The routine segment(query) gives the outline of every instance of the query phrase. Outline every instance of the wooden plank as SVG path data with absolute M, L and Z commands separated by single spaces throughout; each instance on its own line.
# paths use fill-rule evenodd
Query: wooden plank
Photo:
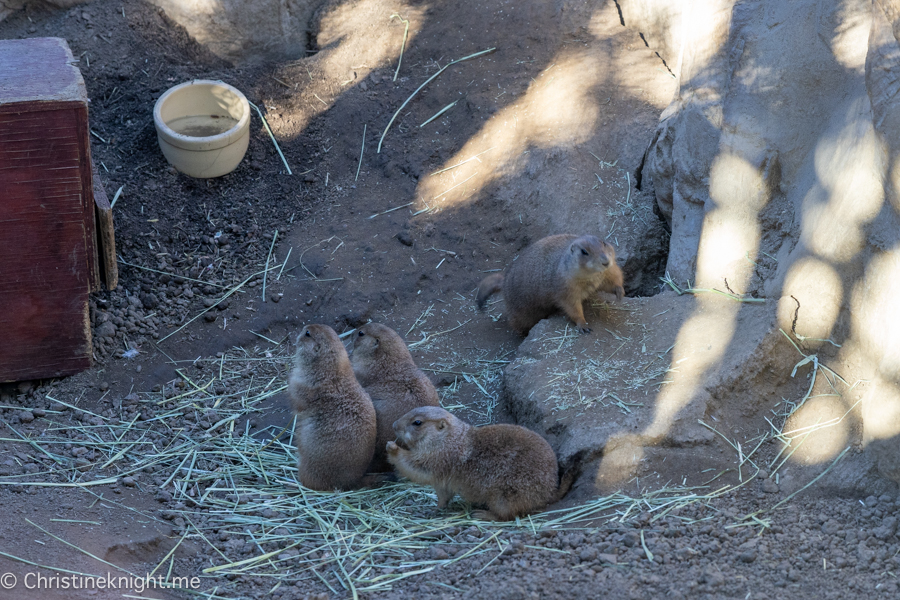
M 101 181 L 95 164 L 91 160 L 93 179 L 93 194 L 96 211 L 98 244 L 99 248 L 100 276 L 107 290 L 111 290 L 117 288 L 118 278 L 117 262 L 115 244 L 115 236 L 112 211 L 107 195 Z

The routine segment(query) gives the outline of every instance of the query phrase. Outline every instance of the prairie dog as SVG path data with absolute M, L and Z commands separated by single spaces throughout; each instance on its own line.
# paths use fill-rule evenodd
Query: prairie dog
M 387 457 L 398 473 L 415 482 L 433 486 L 438 494 L 438 508 L 444 508 L 457 493 L 470 503 L 488 506 L 486 511 L 477 511 L 475 516 L 492 520 L 510 520 L 540 509 L 560 499 L 568 490 L 577 473 L 571 469 L 560 483 L 557 459 L 551 447 L 539 434 L 520 426 L 503 424 L 474 428 L 440 407 L 420 407 L 406 414 L 393 425 L 398 439 L 387 444 Z
M 369 323 L 359 328 L 355 336 L 350 361 L 356 378 L 372 399 L 377 419 L 377 431 L 374 457 L 368 472 L 388 472 L 392 469 L 385 456 L 385 447 L 387 442 L 394 439 L 393 423 L 409 411 L 420 406 L 440 406 L 438 395 L 429 378 L 417 368 L 403 339 L 392 328 L 376 323 Z
M 376 434 L 376 413 L 370 398 L 354 376 L 346 350 L 335 332 L 328 325 L 307 325 L 298 337 L 293 370 L 289 379 L 289 393 L 292 407 L 297 416 L 298 477 L 301 483 L 308 488 L 323 491 L 358 488 L 374 453 Z
M 600 290 L 615 294 L 619 301 L 624 297 L 623 274 L 616 262 L 615 250 L 611 245 L 591 235 L 577 236 L 568 233 L 546 237 L 527 247 L 503 274 L 494 274 L 483 279 L 479 286 L 477 300 L 479 309 L 483 309 L 488 298 L 494 293 L 502 290 L 510 325 L 523 336 L 538 322 L 560 308 L 585 333 L 590 333 L 591 329 L 585 319 L 582 302 L 592 297 Z

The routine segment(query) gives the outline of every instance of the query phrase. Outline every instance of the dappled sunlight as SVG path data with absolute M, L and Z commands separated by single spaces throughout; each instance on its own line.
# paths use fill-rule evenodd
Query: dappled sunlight
M 404 2 L 396 2 L 389 5 L 379 0 L 358 0 L 335 6 L 323 16 L 316 39 L 317 44 L 322 50 L 317 57 L 321 61 L 318 66 L 328 72 L 343 73 L 347 76 L 338 75 L 342 87 L 359 83 L 375 69 L 396 61 L 399 57 L 405 26 L 398 18 L 390 18 L 394 13 L 409 21 L 409 32 L 405 47 L 409 49 L 426 20 L 427 4 L 412 5 Z M 378 33 L 377 40 L 373 43 L 372 32 Z M 401 76 L 409 75 L 401 69 Z M 360 63 L 360 57 L 365 57 L 365 62 Z
M 188 4 L 183 1 L 169 0 L 151 0 L 152 3 L 164 9 L 168 13 L 179 10 L 188 11 L 194 15 L 213 16 L 224 11 L 223 0 L 192 0 Z
M 704 81 L 703 70 L 711 63 L 718 52 L 727 42 L 732 18 L 731 3 L 718 0 L 696 0 L 686 4 L 687 8 L 682 16 L 682 37 L 681 54 L 676 62 L 674 70 L 679 76 L 682 83 L 680 94 L 686 98 L 692 95 L 696 100 L 713 102 L 719 99 L 717 89 Z
M 852 313 L 854 329 L 865 351 L 872 356 L 882 357 L 876 366 L 883 374 L 900 379 L 900 319 L 898 313 L 900 294 L 900 249 L 895 249 L 889 252 L 873 258 L 869 264 L 865 278 L 855 286 L 853 304 L 860 308 Z
M 837 62 L 847 69 L 861 73 L 864 71 L 871 24 L 871 3 L 865 0 L 846 0 L 835 12 L 837 21 L 832 32 L 822 31 L 822 34 L 832 33 L 831 40 L 826 40 Z M 828 22 L 824 19 L 820 19 L 820 28 L 826 27 Z
M 740 157 L 730 154 L 721 154 L 713 163 L 710 178 L 710 194 L 717 207 L 704 218 L 697 259 L 697 281 L 701 287 L 729 289 L 738 293 L 743 292 L 752 274 L 753 261 L 759 245 L 758 213 L 768 200 L 768 194 L 759 170 Z M 682 324 L 672 354 L 672 374 L 657 396 L 654 419 L 645 433 L 652 438 L 663 436 L 703 386 L 707 376 L 720 362 L 734 335 L 740 303 L 710 294 L 697 295 L 694 314 Z
M 418 191 L 419 208 L 438 208 L 457 205 L 475 198 L 481 189 L 504 176 L 521 169 L 531 148 L 571 147 L 586 142 L 592 135 L 601 110 L 594 90 L 607 76 L 606 68 L 595 51 L 581 50 L 566 52 L 534 79 L 523 96 L 496 113 L 445 165 L 446 170 L 421 178 Z M 464 162 L 459 168 L 450 168 Z
M 783 329 L 815 345 L 830 338 L 849 290 L 845 288 L 838 266 L 857 259 L 865 244 L 866 226 L 880 211 L 884 201 L 883 176 L 879 170 L 886 164 L 883 146 L 873 128 L 866 98 L 862 97 L 851 104 L 843 119 L 818 140 L 812 158 L 817 179 L 803 199 L 800 241 L 807 251 L 788 270 L 779 306 L 778 321 Z M 823 464 L 834 460 L 850 444 L 852 431 L 859 426 L 859 412 L 850 399 L 857 396 L 818 385 L 820 394 L 811 397 L 791 414 L 784 426 L 783 438 L 790 441 L 790 461 L 806 465 Z M 850 304 L 861 308 L 851 312 L 857 343 L 848 344 L 839 351 L 840 362 L 866 363 L 873 356 L 889 356 L 891 344 L 900 344 L 900 332 L 895 310 L 900 266 L 875 258 L 870 265 L 866 281 L 855 283 Z M 884 408 L 883 394 L 873 397 L 871 387 L 861 410 Z M 889 419 L 878 426 L 886 429 L 878 435 L 895 435 L 900 432 L 899 423 L 890 434 L 891 426 Z M 864 426 L 867 431 L 874 424 L 866 417 Z M 892 351 L 900 359 L 900 346 Z
M 859 308 L 852 313 L 854 334 L 859 343 L 862 360 L 872 363 L 870 367 L 877 372 L 880 377 L 893 382 L 883 381 L 881 386 L 875 386 L 867 398 L 865 410 L 878 410 L 872 406 L 883 402 L 890 404 L 889 397 L 898 397 L 896 383 L 900 378 L 900 319 L 898 315 L 900 292 L 900 249 L 895 249 L 875 257 L 869 263 L 865 277 L 854 288 L 852 305 Z M 888 420 L 877 424 L 881 428 L 893 429 L 893 434 L 900 433 L 900 422 L 895 418 L 892 422 Z M 875 387 L 881 388 L 877 395 L 873 396 Z M 870 425 L 868 418 L 866 424 L 867 430 Z M 874 420 L 871 425 L 876 426 Z
M 603 456 L 594 477 L 594 484 L 596 489 L 614 489 L 623 485 L 635 474 L 644 455 L 644 449 L 642 441 L 638 436 L 626 434 L 618 434 L 610 437 L 605 446 Z
M 847 446 L 851 422 L 848 418 L 848 409 L 842 397 L 836 394 L 810 398 L 790 416 L 785 423 L 781 435 L 790 442 L 791 460 L 805 464 L 818 464 L 833 460 Z
M 388 5 L 379 0 L 358 0 L 333 6 L 322 18 L 316 40 L 319 52 L 305 59 L 300 81 L 296 86 L 302 91 L 312 92 L 310 101 L 294 109 L 284 109 L 283 118 L 273 118 L 271 124 L 278 137 L 290 138 L 298 131 L 305 131 L 308 125 L 333 106 L 347 90 L 363 82 L 374 70 L 382 69 L 389 64 L 395 68 L 400 55 L 405 26 L 398 18 L 390 18 L 395 13 L 409 21 L 409 32 L 405 48 L 409 49 L 416 36 L 427 21 L 428 4 L 413 5 L 401 2 Z M 408 72 L 401 68 L 400 77 L 408 77 Z
M 671 371 L 656 397 L 654 419 L 643 433 L 651 439 L 661 440 L 669 431 L 683 409 L 691 403 L 705 382 L 706 375 L 719 364 L 734 335 L 737 314 L 741 304 L 712 295 L 705 294 L 697 297 L 695 313 L 684 322 L 680 329 L 672 353 Z
M 877 377 L 872 383 L 868 392 L 863 398 L 862 407 L 862 414 L 865 425 L 864 430 L 864 443 L 870 443 L 877 440 L 887 440 L 900 436 L 900 389 L 898 389 L 897 379 L 887 380 L 882 377 Z
M 214 54 L 231 62 L 239 63 L 268 54 L 273 50 L 276 55 L 286 51 L 290 56 L 303 51 L 305 36 L 303 32 L 307 18 L 312 12 L 311 2 L 297 2 L 289 11 L 282 0 L 257 0 L 251 4 L 245 0 L 148 0 L 163 10 L 167 15 L 186 30 L 195 41 L 206 47 Z
M 840 277 L 835 268 L 828 263 L 813 257 L 806 257 L 796 262 L 788 273 L 779 305 L 778 321 L 785 330 L 794 330 L 801 335 L 811 338 L 827 339 L 838 316 L 843 300 L 844 291 Z
M 625 94 L 642 100 L 662 111 L 671 103 L 673 93 L 677 88 L 674 84 L 674 75 L 672 71 L 674 57 L 666 56 L 664 49 L 660 55 L 657 48 L 650 41 L 650 50 L 656 54 L 657 59 L 652 61 L 655 69 L 665 77 L 665 84 L 650 85 L 653 79 L 637 79 L 631 76 L 634 69 L 633 63 L 621 60 L 628 54 L 633 55 L 642 53 L 642 41 L 631 38 L 638 50 L 629 45 L 616 48 L 610 58 L 618 63 L 612 70 L 612 77 L 615 81 L 615 94 Z M 619 32 L 621 27 L 617 19 L 610 19 L 607 11 L 595 9 L 586 28 L 597 41 L 613 39 Z M 656 25 L 659 35 L 666 38 L 671 38 L 671 28 L 681 28 L 680 11 L 673 11 L 674 14 L 665 14 Z M 601 109 L 610 102 L 610 98 L 601 98 Z M 675 39 L 669 39 L 670 44 L 675 44 Z M 664 70 L 668 65 L 669 71 Z M 668 61 L 665 65 L 662 60 Z
M 884 201 L 882 174 L 875 169 L 883 163 L 884 149 L 873 128 L 866 106 L 868 99 L 862 96 L 854 105 L 845 125 L 834 136 L 825 136 L 818 142 L 815 152 L 815 169 L 818 182 L 809 192 L 803 202 L 801 241 L 820 257 L 833 262 L 844 263 L 855 257 L 862 248 L 865 238 L 864 226 L 877 215 Z
M 705 215 L 697 259 L 697 283 L 702 287 L 722 286 L 725 279 L 734 292 L 743 293 L 755 266 L 752 260 L 756 255 L 759 243 L 759 227 L 756 216 L 768 199 L 763 179 L 758 169 L 742 158 L 731 154 L 721 154 L 713 163 L 710 175 L 710 196 L 717 207 Z

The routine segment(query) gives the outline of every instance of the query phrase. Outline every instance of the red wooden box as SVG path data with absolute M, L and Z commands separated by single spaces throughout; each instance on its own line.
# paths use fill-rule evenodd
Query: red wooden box
M 71 374 L 90 367 L 93 358 L 88 303 L 89 292 L 100 290 L 101 283 L 112 289 L 117 281 L 112 217 L 107 199 L 91 166 L 87 95 L 83 80 L 65 40 L 53 37 L 21 40 L 0 40 L 0 382 L 47 378 Z

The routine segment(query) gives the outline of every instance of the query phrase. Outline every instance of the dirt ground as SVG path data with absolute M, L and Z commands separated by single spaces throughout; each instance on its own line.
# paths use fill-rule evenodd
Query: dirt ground
M 390 4 L 373 0 L 330 1 L 316 14 L 307 58 L 230 65 L 201 47 L 162 12 L 140 0 L 100 0 L 67 10 L 27 8 L 0 24 L 0 38 L 63 36 L 78 59 L 89 92 L 93 158 L 109 195 L 123 188 L 114 210 L 120 273 L 119 289 L 91 297 L 95 367 L 69 379 L 4 385 L 0 399 L 0 572 L 17 575 L 18 588 L 0 590 L 0 598 L 194 597 L 178 590 L 31 590 L 23 588 L 26 573 L 199 576 L 200 598 L 447 598 L 538 598 L 621 597 L 798 598 L 895 597 L 900 561 L 895 498 L 819 499 L 802 494 L 752 520 L 742 517 L 773 505 L 764 476 L 719 499 L 682 489 L 636 501 L 645 490 L 635 481 L 607 508 L 578 517 L 578 505 L 600 501 L 582 498 L 563 503 L 560 523 L 530 521 L 501 527 L 464 518 L 461 502 L 439 514 L 428 491 L 401 483 L 337 498 L 327 514 L 351 513 L 348 523 L 362 531 L 374 512 L 411 519 L 386 543 L 352 551 L 350 538 L 290 537 L 316 528 L 286 508 L 301 492 L 275 491 L 266 470 L 237 482 L 222 461 L 241 463 L 231 439 L 257 440 L 255 455 L 286 447 L 276 464 L 289 465 L 290 412 L 283 391 L 295 333 L 306 323 L 326 323 L 342 334 L 372 319 L 396 328 L 411 343 L 415 358 L 437 384 L 444 406 L 476 424 L 511 420 L 502 403 L 502 371 L 523 340 L 506 327 L 498 301 L 484 315 L 474 310 L 474 288 L 485 273 L 504 267 L 528 243 L 553 232 L 601 232 L 618 246 L 631 297 L 656 294 L 668 240 L 649 196 L 637 189 L 634 174 L 675 84 L 667 67 L 636 33 L 621 26 L 615 2 Z M 212 181 L 188 178 L 168 166 L 158 148 L 152 120 L 153 103 L 168 87 L 194 78 L 221 79 L 241 89 L 264 113 L 293 172 L 290 176 L 255 114 L 248 156 L 233 173 Z M 451 61 L 490 48 L 494 52 L 451 66 L 405 107 L 377 147 L 391 115 L 424 81 Z M 404 26 L 395 11 L 411 23 L 399 76 L 393 81 Z M 454 100 L 454 106 L 424 128 L 421 124 Z M 310 495 L 309 503 L 331 503 L 324 495 Z M 202 471 L 204 486 L 189 484 Z

